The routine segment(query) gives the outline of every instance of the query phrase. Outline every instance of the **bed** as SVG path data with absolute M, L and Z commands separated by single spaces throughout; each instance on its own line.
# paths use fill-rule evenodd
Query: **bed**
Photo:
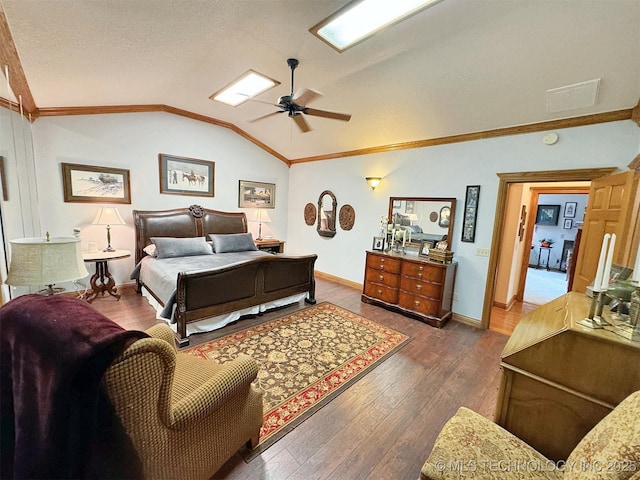
M 188 345 L 188 327 L 195 327 L 192 332 L 205 331 L 223 326 L 245 314 L 261 313 L 267 309 L 304 299 L 306 303 L 315 304 L 314 265 L 318 255 L 292 256 L 276 255 L 261 251 L 231 252 L 185 257 L 182 265 L 179 257 L 165 259 L 148 255 L 149 247 L 159 240 L 190 239 L 199 240 L 203 237 L 217 239 L 240 237 L 248 232 L 246 215 L 242 212 L 223 212 L 207 209 L 197 205 L 186 208 L 157 211 L 133 211 L 135 234 L 135 256 L 136 266 L 131 278 L 136 280 L 138 293 L 148 295 L 162 310 L 160 317 L 173 324 L 180 347 Z M 196 328 L 203 323 L 205 328 Z M 157 275 L 166 277 L 160 280 Z

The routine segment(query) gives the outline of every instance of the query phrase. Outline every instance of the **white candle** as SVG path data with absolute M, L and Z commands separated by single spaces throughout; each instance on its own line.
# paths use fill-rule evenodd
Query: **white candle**
M 601 291 L 605 293 L 608 289 L 609 285 L 610 274 L 612 266 L 614 249 L 616 240 L 616 235 L 612 233 L 611 237 L 603 274 Z
M 636 254 L 636 259 L 633 271 L 632 280 L 634 282 L 640 282 L 640 245 L 639 247 Z
M 403 247 L 405 247 L 406 239 L 406 230 L 405 230 L 402 232 L 403 236 L 402 234 L 403 240 L 403 244 L 402 242 Z
M 593 284 L 593 291 L 597 293 L 601 291 L 602 280 L 605 263 L 606 260 L 607 246 L 610 236 L 607 232 L 604 236 L 602 245 L 598 264 L 595 278 Z

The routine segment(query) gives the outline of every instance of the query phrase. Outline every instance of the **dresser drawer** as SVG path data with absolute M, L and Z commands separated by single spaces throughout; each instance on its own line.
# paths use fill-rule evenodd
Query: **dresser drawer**
M 376 283 L 366 282 L 364 288 L 364 294 L 370 297 L 378 299 L 385 302 L 393 304 L 397 303 L 398 299 L 398 292 L 397 288 L 392 288 Z
M 399 296 L 398 305 L 403 308 L 410 310 L 422 315 L 438 317 L 440 315 L 441 305 L 441 301 L 431 299 L 418 295 L 414 295 L 400 291 Z
M 400 276 L 397 274 L 389 272 L 385 270 L 380 270 L 371 268 L 367 268 L 365 278 L 365 282 L 371 282 L 383 285 L 388 287 L 397 289 L 400 283 Z
M 436 283 L 442 283 L 445 275 L 445 269 L 438 266 L 424 263 L 403 262 L 401 272 L 403 276 L 406 276 L 421 279 Z
M 401 260 L 381 255 L 369 254 L 367 256 L 366 265 L 367 269 L 372 268 L 372 269 L 381 270 L 391 273 L 399 273 L 401 268 Z
M 427 282 L 419 279 L 409 278 L 402 276 L 400 283 L 400 288 L 409 293 L 416 294 L 436 299 L 442 298 L 442 291 L 443 289 L 441 284 Z

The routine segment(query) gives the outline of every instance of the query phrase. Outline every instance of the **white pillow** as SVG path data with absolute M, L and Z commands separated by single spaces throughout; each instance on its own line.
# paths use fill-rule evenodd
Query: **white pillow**
M 143 248 L 143 251 L 148 255 L 153 257 L 157 257 L 157 249 L 155 245 L 154 244 L 150 244 Z

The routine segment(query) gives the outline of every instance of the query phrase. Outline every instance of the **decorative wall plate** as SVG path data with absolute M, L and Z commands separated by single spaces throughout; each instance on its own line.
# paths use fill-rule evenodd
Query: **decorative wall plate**
M 315 205 L 311 203 L 307 203 L 304 210 L 304 217 L 306 225 L 307 225 L 311 226 L 315 224 L 316 218 L 316 209 Z
M 350 230 L 353 228 L 355 221 L 355 212 L 352 206 L 348 205 L 345 205 L 340 208 L 339 215 L 339 221 L 340 227 L 344 230 Z

